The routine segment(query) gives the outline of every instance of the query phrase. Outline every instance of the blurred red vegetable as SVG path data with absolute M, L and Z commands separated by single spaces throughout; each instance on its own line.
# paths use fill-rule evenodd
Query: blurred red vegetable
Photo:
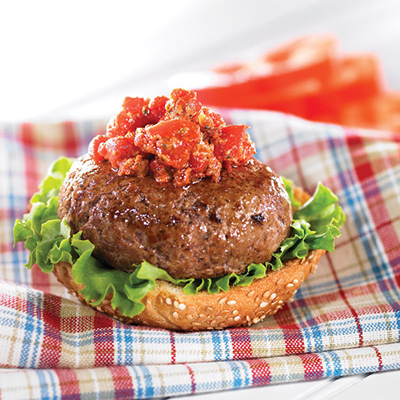
M 400 93 L 388 92 L 383 83 L 383 77 L 378 58 L 373 54 L 341 54 L 336 38 L 331 35 L 321 34 L 302 37 L 272 50 L 256 61 L 231 64 L 217 67 L 210 73 L 216 74 L 221 85 L 196 89 L 199 101 L 210 106 L 261 109 L 271 110 L 289 113 L 311 120 L 329 122 L 352 126 L 388 129 L 400 133 Z

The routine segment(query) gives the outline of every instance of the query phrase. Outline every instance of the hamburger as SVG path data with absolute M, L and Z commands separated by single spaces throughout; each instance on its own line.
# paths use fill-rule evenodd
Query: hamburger
M 88 154 L 74 160 L 63 158 L 56 161 L 30 202 L 31 211 L 15 223 L 14 242 L 23 241 L 30 254 L 27 268 L 37 264 L 44 273 L 53 272 L 61 283 L 84 303 L 123 322 L 184 331 L 212 330 L 253 324 L 278 311 L 294 294 L 311 272 L 315 271 L 319 260 L 325 251 L 333 251 L 334 242 L 345 219 L 337 198 L 330 190 L 319 184 L 313 197 L 280 176 L 254 158 L 255 150 L 244 125 L 227 125 L 221 116 L 200 104 L 194 92 L 176 88 L 169 98 L 161 96 L 154 99 L 126 98 L 120 112 L 108 123 L 106 135 L 97 135 L 91 142 Z

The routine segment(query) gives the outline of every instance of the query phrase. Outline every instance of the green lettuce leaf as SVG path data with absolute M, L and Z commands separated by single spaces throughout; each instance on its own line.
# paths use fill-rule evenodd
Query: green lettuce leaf
M 282 242 L 269 263 L 262 264 L 250 264 L 244 274 L 233 274 L 211 279 L 174 279 L 164 270 L 145 261 L 138 265 L 132 274 L 108 268 L 91 255 L 95 246 L 89 241 L 81 238 L 81 231 L 71 237 L 70 229 L 65 220 L 59 221 L 57 214 L 58 196 L 60 188 L 74 160 L 61 158 L 52 165 L 46 177 L 39 187 L 39 191 L 31 198 L 31 211 L 20 220 L 15 221 L 14 232 L 14 242 L 25 242 L 25 246 L 30 252 L 27 268 L 37 264 L 43 272 L 50 273 L 58 262 L 65 261 L 72 265 L 71 273 L 76 283 L 84 285 L 81 293 L 86 300 L 95 306 L 100 304 L 108 294 L 113 293 L 111 304 L 114 309 L 118 308 L 121 314 L 131 317 L 140 314 L 145 307 L 141 301 L 146 294 L 155 288 L 157 280 L 163 280 L 183 287 L 185 293 L 194 295 L 201 290 L 206 290 L 212 294 L 228 290 L 232 286 L 248 286 L 256 279 L 264 277 L 269 269 L 276 270 L 282 267 L 284 261 L 294 258 L 304 258 L 311 249 L 334 250 L 334 238 L 340 235 L 340 228 L 346 220 L 336 196 L 320 183 L 312 197 L 303 207 L 295 200 L 292 183 L 288 180 L 284 180 L 285 186 L 294 207 L 298 207 L 291 225 L 291 235 Z
M 285 189 L 288 194 L 290 200 L 293 207 L 298 207 L 302 204 L 297 200 L 295 199 L 294 195 L 294 191 L 293 182 L 287 178 L 283 177 L 281 177 L 283 181 Z

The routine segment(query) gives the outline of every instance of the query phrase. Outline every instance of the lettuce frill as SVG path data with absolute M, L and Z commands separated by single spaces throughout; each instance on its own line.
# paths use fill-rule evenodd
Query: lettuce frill
M 282 267 L 284 261 L 294 258 L 304 258 L 310 250 L 319 249 L 334 251 L 334 238 L 340 235 L 339 229 L 346 219 L 341 208 L 337 203 L 338 199 L 329 189 L 319 184 L 312 198 L 294 213 L 291 228 L 291 235 L 282 242 L 277 252 L 273 254 L 271 261 L 265 264 L 250 264 L 244 274 L 233 274 L 211 279 L 174 279 L 164 270 L 144 261 L 131 274 L 108 268 L 91 255 L 95 246 L 89 241 L 81 238 L 82 231 L 70 237 L 70 229 L 66 222 L 59 219 L 57 213 L 59 190 L 73 162 L 73 159 L 61 158 L 50 167 L 48 174 L 31 200 L 31 208 L 29 213 L 24 215 L 23 220 L 17 220 L 14 227 L 14 242 L 25 242 L 25 246 L 30 252 L 27 268 L 37 264 L 43 272 L 50 273 L 58 262 L 64 261 L 72 265 L 71 273 L 76 283 L 85 285 L 80 294 L 94 306 L 99 305 L 109 293 L 113 293 L 111 304 L 114 309 L 118 308 L 121 314 L 130 317 L 140 314 L 145 309 L 141 301 L 146 294 L 155 288 L 157 280 L 163 280 L 183 287 L 184 293 L 195 294 L 202 290 L 206 290 L 212 294 L 229 290 L 230 286 L 249 286 L 255 279 L 265 277 L 268 269 L 277 270 Z M 285 180 L 285 186 L 294 207 L 298 207 L 293 195 L 293 187 L 291 181 Z

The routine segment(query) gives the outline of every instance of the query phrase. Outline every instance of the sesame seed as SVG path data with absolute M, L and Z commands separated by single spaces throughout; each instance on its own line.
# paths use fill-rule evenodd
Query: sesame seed
M 240 317 L 239 315 L 235 317 L 234 320 L 237 321 L 241 318 Z
M 260 319 L 258 318 L 254 318 L 253 321 L 254 324 L 258 323 L 259 321 L 260 323 Z
M 235 300 L 231 300 L 226 303 L 229 305 L 235 305 L 236 303 L 236 301 Z
M 234 316 L 238 314 L 239 314 L 238 310 L 234 310 L 233 313 Z
M 246 319 L 248 321 L 252 320 L 251 319 L 247 314 Z
M 261 308 L 263 308 L 267 306 L 269 304 L 266 302 L 262 302 L 260 305 Z
M 271 292 L 270 291 L 266 291 L 263 295 L 264 298 L 265 296 L 265 298 L 269 297 Z
M 172 303 L 172 302 L 171 298 L 167 297 L 169 298 L 166 298 L 165 302 L 167 303 L 165 304 L 171 305 Z
M 290 283 L 285 286 L 288 288 L 290 288 L 294 286 L 293 283 Z
M 246 295 L 249 297 L 250 297 L 254 296 L 255 292 L 256 291 L 251 291 Z
M 221 298 L 218 303 L 220 304 L 224 304 L 226 301 L 227 300 L 225 296 L 224 298 Z
M 195 322 L 193 322 L 192 325 L 195 326 L 201 326 L 201 323 Z
M 279 304 L 283 304 L 284 303 L 281 299 L 278 303 Z
M 311 273 L 313 273 L 313 275 L 316 271 L 318 266 L 316 265 L 311 268 Z
M 179 305 L 179 302 L 175 300 L 174 303 L 174 305 L 177 309 Z
M 193 316 L 189 314 L 190 315 L 188 315 L 185 317 L 189 320 L 192 320 L 193 318 Z
M 298 282 L 298 279 L 294 279 L 293 282 L 293 284 L 298 284 L 299 280 Z
M 272 293 L 270 297 L 269 298 L 271 301 L 275 299 L 277 295 L 276 293 Z
M 202 318 L 206 318 L 206 315 L 204 314 L 200 314 L 199 317 Z
M 186 309 L 186 305 L 182 303 L 179 304 L 179 309 L 184 310 Z
M 179 316 L 177 312 L 174 312 L 173 315 L 174 318 L 178 318 Z

